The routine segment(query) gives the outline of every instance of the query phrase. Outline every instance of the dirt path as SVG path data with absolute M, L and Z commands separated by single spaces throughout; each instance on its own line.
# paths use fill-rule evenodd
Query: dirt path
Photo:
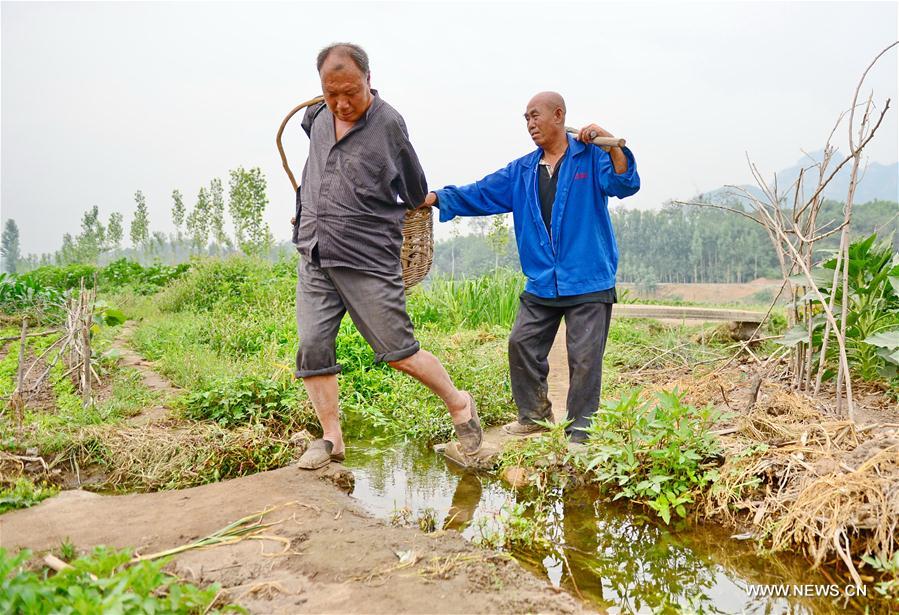
M 237 544 L 187 552 L 176 557 L 173 571 L 184 579 L 205 584 L 218 581 L 227 591 L 227 597 L 258 613 L 307 613 L 340 612 L 391 613 L 585 612 L 569 594 L 560 593 L 521 568 L 516 562 L 469 545 L 457 532 L 424 533 L 410 528 L 393 528 L 361 511 L 353 500 L 316 476 L 290 467 L 181 491 L 106 497 L 82 491 L 67 491 L 33 508 L 0 516 L 0 545 L 8 549 L 27 547 L 39 552 L 54 549 L 66 538 L 82 550 L 98 544 L 136 547 L 139 553 L 147 554 L 191 542 L 266 507 L 282 506 L 264 518 L 279 523 L 264 532 L 281 540 L 246 540 Z M 411 551 L 415 564 L 403 567 L 397 554 Z
M 112 346 L 119 354 L 119 366 L 135 369 L 140 375 L 142 382 L 148 389 L 165 394 L 167 399 L 178 395 L 182 390 L 174 385 L 166 378 L 158 373 L 152 368 L 152 364 L 137 353 L 129 346 L 129 341 L 137 326 L 136 321 L 129 321 L 123 325 L 121 330 L 113 341 Z M 168 418 L 169 409 L 162 404 L 146 408 L 139 414 L 132 417 L 127 421 L 131 425 L 144 425 L 161 421 Z
M 416 529 L 392 527 L 366 514 L 357 502 L 331 484 L 344 469 L 336 464 L 316 472 L 303 472 L 291 467 L 184 490 L 108 497 L 81 490 L 66 491 L 35 507 L 0 515 L 0 547 L 13 550 L 27 548 L 39 553 L 57 549 L 66 539 L 83 552 L 97 545 L 129 547 L 144 555 L 190 543 L 247 516 L 270 509 L 263 522 L 276 524 L 266 529 L 260 539 L 180 553 L 169 568 L 182 579 L 199 584 L 219 583 L 225 591 L 223 598 L 259 613 L 363 612 L 368 613 L 575 613 L 590 612 L 570 595 L 533 576 L 509 557 L 473 546 L 453 530 L 426 534 Z M 123 355 L 122 364 L 139 370 L 145 385 L 154 390 L 175 393 L 179 391 L 125 344 L 132 329 L 125 329 L 114 344 Z M 165 417 L 168 410 L 159 405 L 135 418 L 146 423 Z

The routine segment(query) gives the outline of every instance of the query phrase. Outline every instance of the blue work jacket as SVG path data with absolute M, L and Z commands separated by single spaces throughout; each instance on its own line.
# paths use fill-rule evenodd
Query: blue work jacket
M 609 154 L 595 145 L 587 145 L 568 135 L 569 146 L 561 164 L 551 220 L 551 233 L 548 233 L 542 218 L 538 192 L 538 166 L 543 153 L 540 148 L 476 182 L 463 186 L 449 186 L 437 191 L 441 223 L 458 216 L 479 216 L 512 212 L 521 266 L 527 280 L 526 291 L 543 298 L 578 295 L 612 288 L 615 284 L 618 259 L 618 251 L 608 209 L 608 196 L 624 198 L 638 192 L 640 185 L 635 160 L 629 149 L 623 148 L 628 161 L 628 170 L 622 174 L 616 174 Z

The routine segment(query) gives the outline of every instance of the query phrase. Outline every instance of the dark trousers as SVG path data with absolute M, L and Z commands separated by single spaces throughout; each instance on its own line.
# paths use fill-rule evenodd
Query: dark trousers
M 585 436 L 580 430 L 588 426 L 599 405 L 602 377 L 602 363 L 611 317 L 612 303 L 586 303 L 569 307 L 553 307 L 541 305 L 522 296 L 509 341 L 509 355 L 511 386 L 514 400 L 517 405 L 520 423 L 531 423 L 552 417 L 552 410 L 548 395 L 547 377 L 549 372 L 548 356 L 562 319 L 565 318 L 569 374 L 569 387 L 567 399 L 567 418 L 573 422 L 567 430 L 573 441 L 583 440 Z

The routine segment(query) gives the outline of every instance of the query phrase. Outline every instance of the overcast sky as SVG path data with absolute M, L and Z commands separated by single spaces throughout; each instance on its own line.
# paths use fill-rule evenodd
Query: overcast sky
M 876 53 L 897 39 L 897 3 L 616 3 L 566 4 L 546 1 L 529 3 L 85 3 L 2 3 L 2 219 L 14 218 L 20 227 L 23 254 L 56 250 L 64 232 L 77 233 L 82 212 L 97 204 L 105 220 L 113 210 L 125 213 L 126 238 L 137 188 L 147 195 L 152 230 L 170 231 L 171 191 L 178 187 L 191 207 L 201 186 L 238 166 L 262 168 L 268 179 L 268 220 L 277 239 L 288 239 L 294 197 L 273 143 L 281 118 L 296 104 L 321 92 L 314 62 L 318 49 L 334 41 L 356 41 L 370 53 L 373 85 L 404 117 L 432 188 L 474 181 L 533 149 L 521 114 L 534 92 L 553 88 L 567 98 L 569 125 L 595 122 L 627 140 L 637 159 L 644 187 L 625 203 L 640 208 L 657 207 L 668 198 L 686 198 L 728 183 L 748 183 L 746 152 L 768 175 L 796 163 L 805 151 L 819 150 L 839 113 L 848 107 L 857 79 Z M 868 151 L 869 160 L 887 164 L 897 162 L 897 54 L 895 49 L 871 72 L 864 92 L 872 90 L 879 105 L 891 97 L 893 109 Z M 308 145 L 296 121 L 285 143 L 298 177 Z M 846 149 L 846 130 L 835 141 Z

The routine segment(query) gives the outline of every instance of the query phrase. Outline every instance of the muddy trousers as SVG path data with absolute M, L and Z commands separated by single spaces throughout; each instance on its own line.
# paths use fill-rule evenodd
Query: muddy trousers
M 548 395 L 547 377 L 549 372 L 548 356 L 563 317 L 566 323 L 566 339 L 569 373 L 569 387 L 567 399 L 567 418 L 572 421 L 567 431 L 573 442 L 585 439 L 582 429 L 588 426 L 599 405 L 602 377 L 602 363 L 611 317 L 612 303 L 588 303 L 567 307 L 548 307 L 522 297 L 509 340 L 509 359 L 512 394 L 519 411 L 519 422 L 528 423 L 552 417 L 552 410 Z

